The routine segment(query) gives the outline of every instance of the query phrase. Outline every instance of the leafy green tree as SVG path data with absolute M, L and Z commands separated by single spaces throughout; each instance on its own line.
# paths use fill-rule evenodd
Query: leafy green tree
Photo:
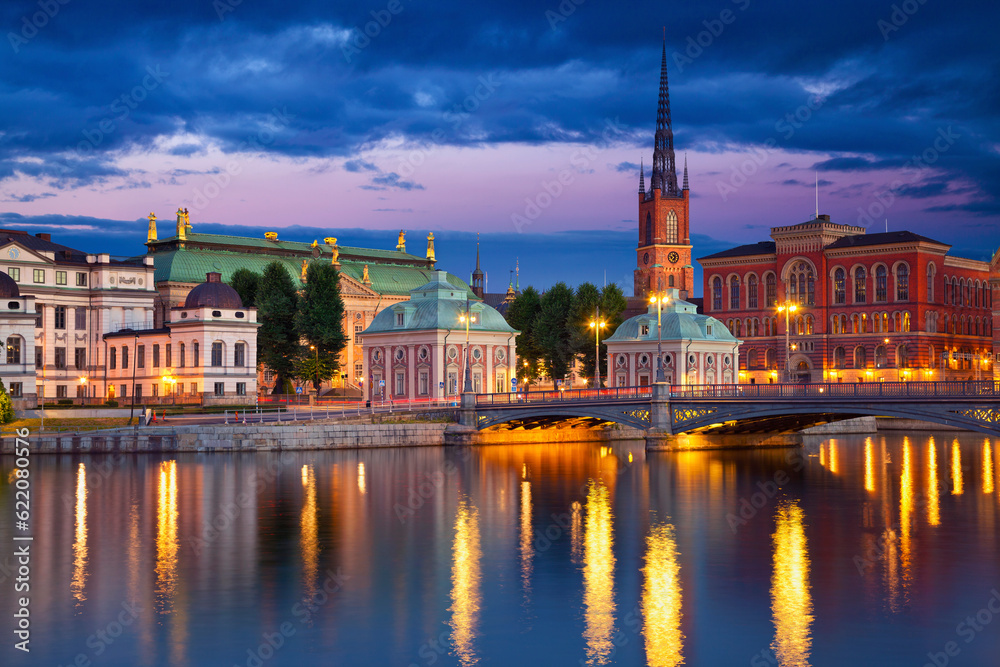
M 243 302 L 244 307 L 251 308 L 256 306 L 256 298 L 258 293 L 261 275 L 246 268 L 240 268 L 231 275 L 230 282 L 230 286 L 234 288 L 240 296 Z
M 574 303 L 574 292 L 564 282 L 558 282 L 542 296 L 540 310 L 534 323 L 532 334 L 535 344 L 541 349 L 542 357 L 555 387 L 558 380 L 564 379 L 568 373 L 574 357 L 573 338 L 571 327 L 572 310 Z
M 298 296 L 291 276 L 282 263 L 275 261 L 267 265 L 260 280 L 257 302 L 259 327 L 257 335 L 258 357 L 259 361 L 276 374 L 274 393 L 282 393 L 288 378 L 294 374 L 296 360 L 299 355 L 301 346 L 300 339 L 295 327 L 295 316 L 298 309 Z
M 585 378 L 592 378 L 594 374 L 595 354 L 595 331 L 590 325 L 598 315 L 601 295 L 597 287 L 586 281 L 576 288 L 570 318 L 570 329 L 574 354 L 580 359 L 582 366 L 582 373 Z M 601 332 L 601 337 L 610 335 L 605 327 Z M 599 314 L 601 320 L 605 320 L 603 312 Z
M 307 344 L 302 350 L 303 362 L 299 366 L 312 364 L 308 374 L 300 377 L 312 381 L 318 391 L 320 381 L 331 379 L 339 369 L 339 356 L 348 341 L 343 331 L 344 304 L 339 289 L 339 273 L 334 265 L 320 261 L 313 261 L 307 267 L 306 282 L 295 319 L 296 331 Z
M 507 318 L 508 324 L 520 332 L 516 342 L 516 350 L 519 366 L 517 374 L 529 383 L 539 377 L 539 368 L 541 356 L 541 351 L 535 342 L 533 333 L 535 321 L 541 309 L 541 301 L 538 292 L 532 287 L 528 286 L 522 292 L 510 305 L 507 312 Z
M 1 380 L 0 383 L 0 423 L 6 424 L 14 421 L 15 417 L 12 400 Z

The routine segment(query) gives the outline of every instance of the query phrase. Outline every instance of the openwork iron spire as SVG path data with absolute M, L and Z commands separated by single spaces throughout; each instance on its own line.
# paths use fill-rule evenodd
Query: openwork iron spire
M 688 190 L 689 188 L 688 172 L 687 159 L 686 152 L 685 155 L 684 161 L 683 184 L 683 190 Z
M 661 65 L 661 75 L 656 126 L 653 168 L 651 180 L 651 189 L 659 188 L 663 195 L 678 196 L 679 192 L 677 180 L 669 98 L 666 54 L 664 37 Z
M 641 194 L 645 194 L 644 167 L 643 160 L 641 157 L 640 164 L 639 193 Z

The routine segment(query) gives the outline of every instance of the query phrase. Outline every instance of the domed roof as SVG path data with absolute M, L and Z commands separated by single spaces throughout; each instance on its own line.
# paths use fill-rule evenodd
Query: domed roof
M 235 309 L 243 308 L 242 300 L 238 293 L 235 289 L 221 281 L 221 273 L 206 273 L 206 282 L 197 286 L 189 292 L 185 301 L 184 308 L 191 308 L 205 307 Z
M 671 300 L 662 307 L 662 340 L 698 340 L 735 342 L 738 341 L 722 322 L 713 317 L 697 313 L 695 305 L 680 299 L 676 289 L 667 290 Z M 656 327 L 657 311 L 656 306 L 651 305 L 647 313 L 637 315 L 623 322 L 605 342 L 618 342 L 647 340 L 655 342 L 658 338 Z M 642 325 L 646 325 L 645 334 L 642 329 Z
M 5 272 L 0 272 L 0 298 L 16 298 L 20 297 L 18 284 Z

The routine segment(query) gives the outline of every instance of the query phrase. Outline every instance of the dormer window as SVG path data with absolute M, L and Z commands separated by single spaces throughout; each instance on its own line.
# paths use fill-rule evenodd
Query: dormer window
M 706 326 L 706 334 L 710 336 L 713 335 L 713 328 L 711 324 L 710 324 Z
M 648 324 L 643 324 L 641 325 L 640 326 L 640 334 L 641 336 L 645 336 L 649 334 L 649 330 L 650 328 Z
M 397 312 L 396 315 L 396 326 L 400 327 L 404 326 L 404 313 L 402 312 Z

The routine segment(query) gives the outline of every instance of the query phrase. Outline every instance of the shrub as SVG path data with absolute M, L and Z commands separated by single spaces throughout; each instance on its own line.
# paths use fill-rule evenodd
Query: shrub
M 4 423 L 4 424 L 12 422 L 15 418 L 12 401 L 5 387 L 1 381 L 0 384 L 0 423 Z
M 105 401 L 104 405 L 108 407 L 112 407 L 116 408 L 120 406 L 119 405 L 118 401 L 109 399 L 109 400 Z

